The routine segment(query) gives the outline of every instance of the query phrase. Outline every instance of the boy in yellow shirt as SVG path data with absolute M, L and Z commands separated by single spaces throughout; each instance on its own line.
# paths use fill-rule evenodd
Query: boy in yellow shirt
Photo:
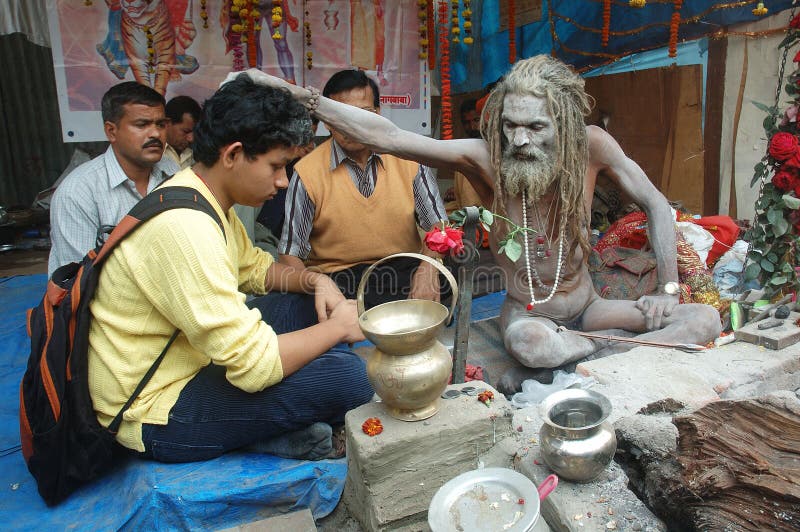
M 176 329 L 181 331 L 154 375 L 125 414 L 117 438 L 122 445 L 158 461 L 177 462 L 211 459 L 227 451 L 254 444 L 282 456 L 321 458 L 332 448 L 330 425 L 342 424 L 345 412 L 370 400 L 374 393 L 366 377 L 364 362 L 344 345 L 362 339 L 354 300 L 343 300 L 329 277 L 275 263 L 270 255 L 253 246 L 231 206 L 235 203 L 257 207 L 289 184 L 283 167 L 294 158 L 297 148 L 309 143 L 310 120 L 306 111 L 283 90 L 258 86 L 245 75 L 222 87 L 206 103 L 195 133 L 195 165 L 176 174 L 165 186 L 192 187 L 213 205 L 223 222 L 224 232 L 208 214 L 188 209 L 175 209 L 162 213 L 140 227 L 114 250 L 104 265 L 92 306 L 89 355 L 89 387 L 99 422 L 106 427 L 116 415 Z M 270 293 L 245 304 L 245 293 L 264 294 Z

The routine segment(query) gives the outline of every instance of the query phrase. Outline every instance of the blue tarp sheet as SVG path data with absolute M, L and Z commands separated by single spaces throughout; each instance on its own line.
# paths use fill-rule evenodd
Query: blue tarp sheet
M 632 8 L 627 1 L 611 1 L 610 34 L 607 46 L 601 44 L 603 1 L 545 0 L 542 4 L 542 14 L 539 20 L 516 28 L 517 59 L 526 58 L 540 54 L 551 54 L 582 71 L 610 63 L 634 53 L 657 49 L 668 64 L 679 61 L 668 57 L 667 49 L 674 6 L 672 1 L 648 2 L 644 8 Z M 474 33 L 480 36 L 473 45 L 450 43 L 452 90 L 454 94 L 478 90 L 505 74 L 509 68 L 509 34 L 507 29 L 501 31 L 500 4 L 505 0 L 482 0 L 471 4 Z M 679 43 L 713 35 L 726 30 L 728 26 L 757 20 L 763 17 L 752 14 L 758 0 L 738 2 L 702 0 L 683 0 L 678 31 Z M 792 0 L 770 0 L 764 3 L 769 9 L 769 16 L 777 15 L 788 25 Z M 523 8 L 523 2 L 517 2 L 518 10 Z M 463 8 L 459 12 L 463 23 Z
M 95 483 L 80 490 L 59 506 L 49 509 L 37 494 L 35 482 L 28 472 L 20 451 L 18 416 L 19 400 L 19 384 L 27 362 L 30 346 L 25 327 L 25 311 L 39 302 L 47 281 L 45 274 L 0 278 L 0 396 L 0 510 L 4 530 L 174 530 L 227 528 L 296 509 L 309 508 L 316 519 L 329 515 L 339 501 L 346 476 L 346 459 L 312 462 L 281 459 L 273 456 L 242 452 L 232 453 L 211 461 L 185 464 L 161 464 L 132 458 Z

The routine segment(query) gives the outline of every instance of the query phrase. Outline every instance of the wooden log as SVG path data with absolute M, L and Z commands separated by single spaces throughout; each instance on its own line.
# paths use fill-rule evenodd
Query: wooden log
M 800 530 L 800 402 L 793 392 L 782 392 L 763 398 L 739 401 L 719 401 L 708 405 L 687 416 L 673 419 L 679 431 L 677 457 L 682 469 L 682 483 L 691 496 L 681 502 L 697 530 Z

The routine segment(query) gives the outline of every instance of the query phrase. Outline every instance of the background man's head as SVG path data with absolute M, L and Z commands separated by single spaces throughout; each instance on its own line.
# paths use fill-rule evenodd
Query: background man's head
M 188 96 L 176 96 L 166 103 L 165 110 L 166 117 L 170 120 L 167 129 L 167 142 L 178 154 L 189 147 L 193 141 L 193 131 L 196 124 L 200 119 L 201 111 L 201 107 L 195 100 Z
M 480 138 L 480 114 L 476 107 L 477 101 L 474 97 L 461 102 L 460 113 L 461 123 L 465 133 L 468 138 Z
M 287 90 L 258 85 L 245 74 L 222 86 L 213 96 L 204 103 L 201 118 L 195 129 L 193 154 L 196 161 L 208 167 L 229 165 L 234 171 L 230 172 L 229 195 L 235 202 L 247 205 L 257 205 L 273 196 L 277 188 L 285 188 L 288 184 L 284 167 L 295 155 L 297 148 L 312 141 L 311 120 L 305 108 L 293 99 Z
M 335 73 L 328 81 L 323 90 L 323 96 L 376 113 L 380 113 L 380 96 L 379 89 L 375 81 L 368 77 L 363 71 L 349 69 Z M 336 142 L 349 154 L 366 150 L 364 145 L 354 141 L 342 133 L 328 126 L 328 128 Z
M 106 135 L 115 153 L 121 164 L 128 163 L 141 168 L 152 167 L 162 158 L 166 136 L 166 127 L 167 121 L 164 110 L 165 104 L 164 97 L 150 87 L 132 81 L 120 83 L 110 88 L 104 95 L 101 102 L 101 111 Z

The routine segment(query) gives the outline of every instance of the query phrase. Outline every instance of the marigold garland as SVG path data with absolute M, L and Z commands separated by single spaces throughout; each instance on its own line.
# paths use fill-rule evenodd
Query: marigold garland
M 516 19 L 515 0 L 508 0 L 508 19 L 509 41 L 509 63 L 513 65 L 516 61 L 517 52 L 516 51 Z
M 428 0 L 418 0 L 418 4 L 419 8 L 418 12 L 419 24 L 419 59 L 423 60 L 428 58 L 428 47 L 429 43 L 428 34 Z
M 464 8 L 462 14 L 464 22 L 463 23 L 464 35 L 463 44 L 470 45 L 474 43 L 474 40 L 472 36 L 472 23 L 471 18 L 472 14 L 470 0 L 463 0 L 463 4 Z
M 449 51 L 448 28 L 448 4 L 446 0 L 442 0 L 439 4 L 439 17 L 438 21 L 440 26 L 439 38 L 440 52 L 440 65 L 439 65 L 441 89 L 441 102 L 442 114 L 441 135 L 442 139 L 452 139 L 452 114 L 451 91 Z
M 303 23 L 305 36 L 305 44 L 308 49 L 306 53 L 306 63 L 307 69 L 311 70 L 313 66 L 313 51 L 310 49 L 312 45 L 312 36 L 310 20 L 310 13 L 307 7 L 307 2 L 308 1 L 304 0 L 304 11 L 305 19 Z
M 203 22 L 203 29 L 209 29 L 208 23 L 207 0 L 200 0 L 200 17 Z
M 381 422 L 379 418 L 375 417 L 371 417 L 364 421 L 362 425 L 362 431 L 369 436 L 373 437 L 383 432 L 383 427 Z
M 767 14 L 769 10 L 765 7 L 763 2 L 758 2 L 757 7 L 752 10 L 752 13 L 757 16 L 763 16 Z
M 459 43 L 460 41 L 459 36 L 461 31 L 460 28 L 460 20 L 458 15 L 459 7 L 459 0 L 451 0 L 451 23 L 452 21 L 451 30 L 452 35 L 453 33 L 452 43 Z
M 282 6 L 283 0 L 273 0 L 272 17 L 271 15 L 272 24 L 274 31 L 271 37 L 275 40 L 279 40 L 283 38 L 278 28 L 283 21 L 283 11 Z
M 153 74 L 155 71 L 156 62 L 155 57 L 154 40 L 152 32 L 150 26 L 144 26 L 145 35 L 147 42 L 147 53 L 148 55 L 147 72 Z
M 669 50 L 668 54 L 670 58 L 676 58 L 677 52 L 678 30 L 681 18 L 680 16 L 680 12 L 683 0 L 673 0 L 674 10 L 672 14 L 670 26 L 669 45 Z
M 602 20 L 603 22 L 601 34 L 601 44 L 603 47 L 607 47 L 609 39 L 610 24 L 611 14 L 611 0 L 603 0 Z

